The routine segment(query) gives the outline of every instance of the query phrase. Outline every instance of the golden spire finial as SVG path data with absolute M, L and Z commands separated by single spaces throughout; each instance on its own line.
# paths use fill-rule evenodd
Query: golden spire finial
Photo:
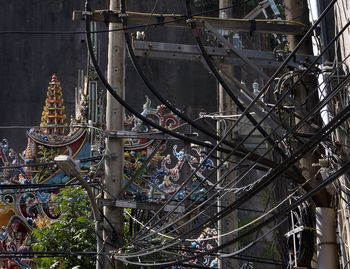
M 45 105 L 43 109 L 40 126 L 44 128 L 44 133 L 49 134 L 63 135 L 67 132 L 64 126 L 66 123 L 65 119 L 66 119 L 64 103 L 62 95 L 62 89 L 59 82 L 56 74 L 54 73 L 51 78 L 51 80 L 48 87 L 46 100 L 45 101 Z

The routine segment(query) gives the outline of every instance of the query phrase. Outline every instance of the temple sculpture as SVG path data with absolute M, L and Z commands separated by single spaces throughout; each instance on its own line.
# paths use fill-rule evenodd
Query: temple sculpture
M 65 184 L 69 179 L 54 165 L 37 165 L 40 164 L 47 164 L 53 161 L 54 157 L 60 154 L 69 154 L 75 158 L 79 158 L 89 156 L 90 149 L 86 141 L 87 133 L 86 128 L 80 128 L 87 123 L 84 114 L 80 113 L 79 118 L 72 119 L 73 124 L 67 125 L 62 88 L 56 74 L 52 74 L 47 90 L 46 98 L 42 113 L 40 127 L 31 129 L 27 133 L 27 144 L 23 153 L 16 153 L 11 147 L 10 143 L 4 138 L 0 144 L 0 182 L 4 185 L 28 185 L 45 183 L 46 184 Z M 20 188 L 10 189 L 4 188 L 0 193 L 0 252 L 12 251 L 18 252 L 30 250 L 31 240 L 31 230 L 36 225 L 36 221 L 44 219 L 53 220 L 58 217 L 51 199 L 58 190 L 52 191 L 26 188 L 24 192 Z M 8 268 L 12 269 L 23 268 L 30 268 L 33 263 L 32 259 L 0 259 L 0 268 Z M 85 108 L 80 108 L 83 113 Z
M 58 155 L 69 155 L 74 159 L 80 159 L 88 157 L 97 157 L 96 163 L 90 161 L 81 167 L 83 176 L 96 183 L 100 182 L 102 176 L 101 165 L 106 154 L 105 147 L 105 136 L 103 110 L 103 92 L 97 92 L 96 88 L 78 89 L 75 115 L 67 122 L 62 89 L 57 75 L 53 74 L 49 83 L 41 117 L 40 128 L 32 128 L 27 133 L 27 145 L 22 153 L 17 153 L 11 149 L 10 143 L 4 138 L 0 144 L 0 183 L 10 185 L 26 185 L 26 188 L 6 189 L 0 190 L 0 251 L 30 251 L 31 243 L 31 230 L 35 227 L 40 227 L 41 223 L 55 221 L 59 216 L 52 201 L 58 190 L 30 188 L 30 185 L 45 184 L 64 184 L 73 179 L 65 175 L 53 162 L 54 158 Z M 179 187 L 188 173 L 195 170 L 205 157 L 204 151 L 200 147 L 193 145 L 185 145 L 179 141 L 170 141 L 166 142 L 156 139 L 135 135 L 125 140 L 125 153 L 124 180 L 126 187 L 123 196 L 128 199 L 161 204 L 173 194 Z M 146 96 L 146 101 L 143 107 L 142 115 L 162 126 L 169 129 L 177 129 L 180 125 L 180 120 L 163 105 L 153 107 L 150 99 Z M 202 163 L 188 186 L 176 196 L 175 200 L 183 199 L 185 195 L 193 190 L 191 198 L 194 202 L 199 202 L 205 199 L 206 187 L 197 188 L 198 182 L 205 178 L 205 174 L 213 168 L 214 164 L 209 158 L 205 163 Z M 131 115 L 125 115 L 124 129 L 135 134 L 156 132 L 150 126 Z M 32 268 L 33 261 L 29 259 L 0 259 L 0 268 Z M 148 163 L 139 175 L 135 177 L 135 172 L 139 170 L 148 158 Z M 204 249 L 210 245 L 203 243 L 198 244 L 195 249 Z M 130 225 L 130 229 L 136 231 L 138 226 Z M 208 264 L 215 261 L 202 261 Z

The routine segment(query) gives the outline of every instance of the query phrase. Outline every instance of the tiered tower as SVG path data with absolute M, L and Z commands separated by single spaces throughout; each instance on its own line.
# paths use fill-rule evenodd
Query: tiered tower
M 44 128 L 43 131 L 46 134 L 65 135 L 67 131 L 67 128 L 65 128 L 66 123 L 66 119 L 64 103 L 62 89 L 60 83 L 57 78 L 56 74 L 53 74 L 47 90 L 47 96 L 43 110 L 42 114 L 40 127 Z

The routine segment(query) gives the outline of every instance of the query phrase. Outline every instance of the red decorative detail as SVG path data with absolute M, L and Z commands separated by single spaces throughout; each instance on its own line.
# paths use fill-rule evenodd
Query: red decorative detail
M 51 82 L 58 82 L 58 79 L 56 74 L 55 73 L 52 75 Z

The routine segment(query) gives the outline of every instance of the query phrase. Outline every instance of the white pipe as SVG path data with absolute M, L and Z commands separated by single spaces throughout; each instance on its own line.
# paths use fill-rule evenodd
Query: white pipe
M 316 207 L 316 221 L 317 243 L 317 259 L 318 269 L 338 269 L 337 247 L 336 238 L 336 217 L 334 209 L 330 208 Z
M 319 18 L 319 10 L 318 1 L 316 0 L 309 0 L 308 2 L 309 6 L 310 14 L 309 13 L 310 22 L 313 23 Z M 319 88 L 318 92 L 320 100 L 321 101 L 324 99 L 327 94 L 327 90 L 325 86 L 325 78 L 323 74 L 321 73 L 318 77 L 318 82 Z M 329 123 L 330 119 L 330 113 L 328 105 L 325 105 L 320 111 L 321 117 L 324 124 L 325 125 Z M 317 45 L 319 45 L 315 37 L 312 37 L 312 41 L 313 51 L 314 55 L 319 55 L 321 51 L 321 48 Z

